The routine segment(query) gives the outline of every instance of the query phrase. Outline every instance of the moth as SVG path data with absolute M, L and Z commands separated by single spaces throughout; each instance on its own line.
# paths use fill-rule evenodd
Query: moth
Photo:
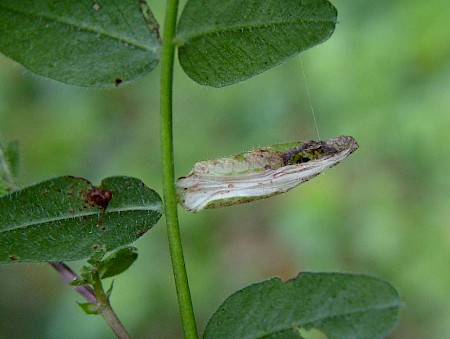
M 233 205 L 270 197 L 277 194 L 283 193 L 311 179 L 346 158 L 358 148 L 356 140 L 350 136 L 341 136 L 324 141 L 316 141 L 312 140 L 286 143 L 274 145 L 242 153 L 229 157 L 197 162 L 190 173 L 186 176 L 178 179 L 176 186 L 179 201 L 183 208 L 190 212 L 197 212 L 205 208 L 214 208 Z

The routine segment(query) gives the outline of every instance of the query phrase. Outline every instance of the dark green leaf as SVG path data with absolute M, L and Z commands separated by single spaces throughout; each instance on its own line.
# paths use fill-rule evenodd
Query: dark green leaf
M 162 211 L 162 203 L 157 193 L 147 187 L 138 179 L 127 177 L 112 177 L 104 179 L 100 187 L 96 187 L 84 178 L 65 176 L 46 181 L 0 198 L 0 262 L 39 261 L 66 261 L 86 258 L 99 249 L 107 252 L 135 241 L 153 226 L 160 218 Z
M 369 276 L 338 273 L 312 273 L 306 272 L 301 274 L 296 278 L 285 283 L 276 278 L 249 286 L 230 296 L 220 307 L 208 322 L 204 336 L 206 338 L 259 338 L 264 337 L 289 338 L 293 337 L 293 331 L 288 330 L 302 327 L 306 329 L 316 328 L 324 332 L 331 338 L 380 338 L 388 334 L 397 322 L 400 303 L 398 294 L 394 288 L 386 282 Z
M 88 302 L 89 303 L 79 303 L 78 301 L 78 304 L 80 307 L 86 314 L 91 315 L 96 315 L 98 314 L 98 310 L 96 305 L 92 303 Z
M 303 51 L 328 39 L 334 31 L 337 14 L 336 10 L 327 0 L 230 0 L 225 2 L 218 0 L 188 0 L 180 18 L 176 42 L 180 45 L 179 50 L 179 60 L 186 74 L 198 83 L 215 87 L 222 87 L 249 78 L 281 63 Z
M 138 0 L 105 1 L 77 0 L 25 0 L 21 1 L 9 0 L 1 0 L 0 5 L 0 51 L 23 65 L 35 73 L 70 84 L 85 86 L 112 86 L 132 81 L 151 71 L 158 63 L 160 45 L 158 31 L 158 24 L 146 7 L 144 16 Z
M 100 262 L 98 269 L 99 275 L 101 279 L 111 277 L 119 274 L 128 269 L 134 262 L 138 258 L 137 248 L 133 247 L 125 247 L 127 248 L 122 248 L 114 252 Z

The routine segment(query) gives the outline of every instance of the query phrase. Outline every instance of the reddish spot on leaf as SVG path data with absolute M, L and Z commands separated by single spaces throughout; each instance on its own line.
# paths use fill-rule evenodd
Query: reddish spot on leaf
M 95 207 L 99 207 L 105 210 L 107 207 L 109 202 L 112 198 L 112 192 L 95 187 L 92 189 L 87 191 L 86 196 L 86 202 L 88 202 L 91 206 Z
M 103 221 L 104 216 L 110 200 L 112 199 L 112 192 L 94 187 L 93 188 L 93 189 L 87 191 L 85 198 L 85 201 L 90 205 L 94 207 L 97 207 L 101 209 L 101 214 L 97 222 L 97 226 L 101 225 Z

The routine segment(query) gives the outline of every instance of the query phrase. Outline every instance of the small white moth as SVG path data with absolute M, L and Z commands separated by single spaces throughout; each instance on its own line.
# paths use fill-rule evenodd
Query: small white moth
M 188 176 L 179 178 L 176 186 L 180 203 L 188 212 L 197 212 L 205 208 L 213 208 L 243 203 L 268 197 L 285 192 L 314 177 L 343 160 L 358 148 L 357 142 L 351 136 L 342 136 L 326 141 L 303 141 L 275 145 L 239 154 L 226 158 L 197 162 Z

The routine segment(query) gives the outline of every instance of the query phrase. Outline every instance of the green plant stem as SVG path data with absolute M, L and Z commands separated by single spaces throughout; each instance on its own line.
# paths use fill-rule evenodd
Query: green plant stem
M 93 284 L 92 284 L 97 300 L 97 311 L 105 320 L 114 332 L 117 338 L 122 339 L 131 339 L 130 335 L 117 316 L 110 304 L 109 297 L 104 291 L 101 280 L 97 272 L 93 276 Z
M 90 303 L 95 304 L 98 312 L 104 319 L 119 339 L 130 339 L 131 337 L 114 311 L 110 303 L 108 294 L 104 292 L 103 286 L 97 271 L 93 275 L 92 289 L 89 284 L 83 285 L 72 285 L 72 287 Z M 76 280 L 82 280 L 68 265 L 63 262 L 50 262 L 49 264 L 55 269 L 65 282 L 69 284 Z
M 173 42 L 176 26 L 178 4 L 178 0 L 168 0 L 166 4 L 166 12 L 163 33 L 163 45 L 161 55 L 161 69 L 160 100 L 162 163 L 164 200 L 166 224 L 171 259 L 183 329 L 185 338 L 198 338 L 197 330 L 195 320 L 183 253 L 179 225 L 177 207 L 177 197 L 175 187 L 173 144 L 172 117 L 173 73 L 174 58 L 175 46 Z

